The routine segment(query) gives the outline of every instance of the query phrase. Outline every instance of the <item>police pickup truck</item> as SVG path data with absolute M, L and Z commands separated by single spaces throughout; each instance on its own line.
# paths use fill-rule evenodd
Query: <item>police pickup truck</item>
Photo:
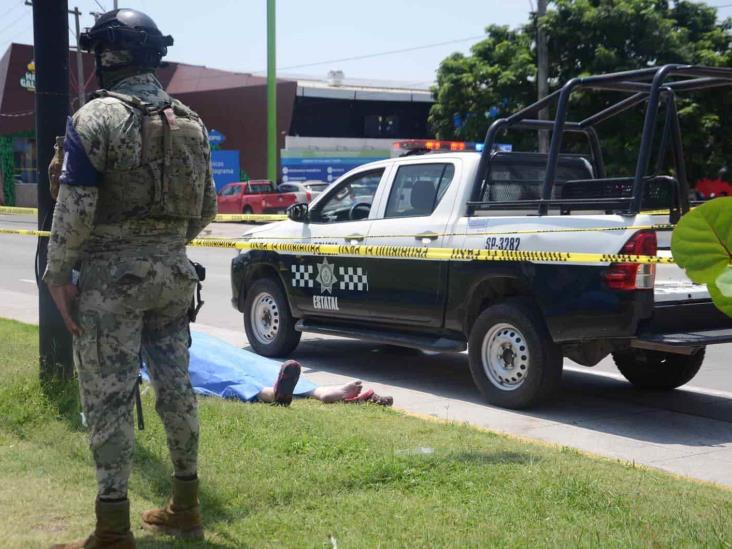
M 553 391 L 561 380 L 563 357 L 591 367 L 610 354 L 626 379 L 642 388 L 671 389 L 687 383 L 701 367 L 706 345 L 732 341 L 732 321 L 714 307 L 704 286 L 694 285 L 675 264 L 619 262 L 616 254 L 669 257 L 670 230 L 689 205 L 681 136 L 675 106 L 675 91 L 732 83 L 732 70 L 680 65 L 572 80 L 550 97 L 491 125 L 482 152 L 448 152 L 465 145 L 442 142 L 424 143 L 426 149 L 448 150 L 388 159 L 357 167 L 332 184 L 310 204 L 290 209 L 288 220 L 250 230 L 243 239 L 252 245 L 232 261 L 233 305 L 243 313 L 246 335 L 255 352 L 267 356 L 285 356 L 296 348 L 302 332 L 337 335 L 440 352 L 468 351 L 470 370 L 477 386 L 489 403 L 515 408 L 530 406 Z M 645 117 L 635 176 L 607 177 L 596 126 L 630 108 L 644 109 Z M 567 121 L 568 97 L 575 90 L 611 89 L 625 95 L 618 102 L 579 122 Z M 549 153 L 497 151 L 495 138 L 507 130 L 552 131 Z M 428 252 L 432 248 L 462 250 L 486 249 L 518 253 L 497 261 L 474 260 L 469 253 L 434 259 Z M 587 142 L 589 152 L 562 151 L 562 136 L 573 132 Z M 536 113 L 554 101 L 557 115 L 553 121 L 534 120 Z M 615 254 L 614 260 L 571 260 L 573 253 Z M 339 245 L 340 254 L 320 253 L 317 247 L 302 244 Z M 656 162 L 650 165 L 655 144 Z

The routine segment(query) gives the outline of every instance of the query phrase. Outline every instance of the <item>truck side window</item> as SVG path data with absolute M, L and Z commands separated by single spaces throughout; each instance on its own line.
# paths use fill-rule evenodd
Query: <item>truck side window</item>
M 488 202 L 497 202 L 531 200 L 538 200 L 542 194 L 546 166 L 546 154 L 519 153 L 498 153 L 491 163 L 488 182 L 481 200 Z M 553 198 L 563 198 L 562 190 L 566 181 L 582 181 L 581 185 L 586 191 L 582 197 L 587 198 L 598 197 L 592 194 L 593 185 L 588 181 L 594 179 L 594 171 L 589 161 L 583 157 L 570 155 L 562 155 L 559 159 L 554 182 L 558 185 L 553 188 Z
M 383 168 L 356 175 L 342 182 L 319 204 L 317 209 L 314 213 L 314 219 L 320 222 L 334 222 L 354 220 L 351 209 L 360 204 L 362 212 L 372 204 L 375 194 L 384 171 Z
M 443 197 L 449 186 L 454 176 L 454 168 L 453 164 L 444 163 L 436 164 L 418 164 L 401 166 L 398 170 L 391 189 L 385 215 L 386 218 L 421 216 L 430 215 Z

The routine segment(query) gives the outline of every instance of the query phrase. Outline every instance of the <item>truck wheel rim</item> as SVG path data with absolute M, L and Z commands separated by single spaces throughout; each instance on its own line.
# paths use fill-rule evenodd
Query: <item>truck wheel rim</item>
M 529 371 L 530 357 L 526 340 L 523 334 L 511 324 L 505 323 L 500 323 L 493 326 L 486 334 L 483 340 L 481 356 L 483 368 L 486 376 L 494 386 L 504 391 L 510 391 L 518 389 L 525 381 Z
M 279 328 L 280 318 L 279 310 L 275 300 L 269 293 L 264 292 L 257 295 L 254 299 L 250 314 L 251 324 L 255 338 L 261 343 L 266 344 L 271 344 L 277 336 Z

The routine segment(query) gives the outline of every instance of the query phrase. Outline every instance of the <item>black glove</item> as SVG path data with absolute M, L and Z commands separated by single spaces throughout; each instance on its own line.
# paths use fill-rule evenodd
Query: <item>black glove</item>
M 302 222 L 308 218 L 308 203 L 295 203 L 287 208 L 287 215 L 290 220 Z

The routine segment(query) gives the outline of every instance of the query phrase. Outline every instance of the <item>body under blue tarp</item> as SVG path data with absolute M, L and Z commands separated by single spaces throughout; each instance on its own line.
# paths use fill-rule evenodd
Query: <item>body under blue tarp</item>
M 219 339 L 200 332 L 191 332 L 192 342 L 190 349 L 190 362 L 189 371 L 192 385 L 197 394 L 246 401 L 255 400 L 260 391 L 275 384 L 281 365 L 280 361 L 270 359 L 239 348 Z M 318 386 L 301 376 L 293 392 L 297 396 L 305 396 Z

